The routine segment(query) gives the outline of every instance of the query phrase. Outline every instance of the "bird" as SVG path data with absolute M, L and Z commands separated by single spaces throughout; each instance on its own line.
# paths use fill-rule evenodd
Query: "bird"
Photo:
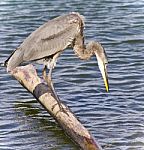
M 87 44 L 85 44 L 84 34 L 83 32 L 85 24 L 84 21 L 84 16 L 81 15 L 77 12 L 70 12 L 72 13 L 65 14 L 57 17 L 51 20 L 49 20 L 34 31 L 26 38 L 20 46 L 15 49 L 5 62 L 5 66 L 7 67 L 7 72 L 11 72 L 11 71 L 22 63 L 25 62 L 32 62 L 34 61 L 40 64 L 43 64 L 44 66 L 42 73 L 44 79 L 50 88 L 60 107 L 62 108 L 62 106 L 60 102 L 60 100 L 55 90 L 52 80 L 52 72 L 56 64 L 57 59 L 64 50 L 69 47 L 73 48 L 74 52 L 80 59 L 84 60 L 88 60 L 94 55 L 96 56 L 98 63 L 99 68 L 103 78 L 105 86 L 107 93 L 109 90 L 109 86 L 107 68 L 108 61 L 107 56 L 105 50 L 101 44 L 99 42 L 95 41 L 91 41 Z M 48 68 L 49 70 L 48 75 L 47 72 Z

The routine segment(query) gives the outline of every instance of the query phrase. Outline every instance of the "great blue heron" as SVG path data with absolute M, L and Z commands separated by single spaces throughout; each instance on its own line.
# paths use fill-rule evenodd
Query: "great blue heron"
M 98 62 L 99 68 L 101 72 L 105 84 L 106 90 L 107 92 L 109 89 L 108 78 L 107 74 L 106 65 L 108 63 L 105 51 L 101 44 L 93 41 L 88 43 L 86 46 L 84 43 L 84 37 L 83 33 L 84 23 L 84 17 L 79 14 L 79 13 L 74 12 L 69 14 L 61 16 L 60 16 L 52 20 L 50 20 L 30 34 L 24 41 L 10 56 L 5 62 L 5 64 L 7 67 L 7 71 L 11 71 L 12 70 L 23 62 L 30 61 L 36 61 L 40 63 L 44 64 L 43 75 L 43 77 L 49 86 L 53 94 L 58 101 L 59 106 L 60 106 L 59 99 L 55 91 L 52 81 L 52 69 L 54 68 L 56 61 L 58 57 L 67 47 L 71 47 L 73 48 L 76 55 L 81 59 L 88 60 L 94 54 L 96 55 Z M 46 71 L 48 67 L 49 68 L 49 72 L 46 76 Z

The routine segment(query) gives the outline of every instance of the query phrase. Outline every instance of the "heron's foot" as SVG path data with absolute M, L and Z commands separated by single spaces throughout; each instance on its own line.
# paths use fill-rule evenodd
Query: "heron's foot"
M 59 111 L 56 113 L 61 112 L 62 112 L 68 115 L 69 117 L 68 111 L 67 113 L 68 108 L 67 107 L 63 107 L 63 106 L 58 99 L 57 102 L 54 106 L 53 104 L 52 110 L 53 112 L 53 110 L 56 106 L 57 104 L 59 107 Z

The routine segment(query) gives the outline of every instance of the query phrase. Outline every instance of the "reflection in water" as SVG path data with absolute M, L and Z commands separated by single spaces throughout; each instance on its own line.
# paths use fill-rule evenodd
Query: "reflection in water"
M 81 61 L 75 56 L 72 49 L 67 49 L 61 56 L 53 73 L 53 80 L 55 84 L 56 90 L 59 96 L 72 110 L 81 121 L 91 132 L 99 142 L 103 146 L 105 150 L 144 150 L 144 117 L 143 113 L 144 107 L 144 59 L 144 30 L 143 26 L 144 22 L 143 16 L 144 12 L 144 0 L 137 1 L 133 0 L 121 1 L 111 0 L 113 1 L 103 0 L 91 1 L 87 0 L 69 1 L 64 0 L 62 1 L 49 1 L 45 0 L 41 1 L 31 0 L 32 1 L 8 0 L 2 0 L 0 3 L 0 61 L 1 64 L 10 54 L 29 34 L 46 21 L 55 17 L 69 12 L 76 11 L 85 16 L 85 34 L 87 42 L 91 40 L 95 40 L 101 42 L 107 51 L 109 63 L 108 68 L 110 87 L 110 92 L 106 94 L 96 60 L 94 57 L 89 61 Z M 72 142 L 68 139 L 50 116 L 41 107 L 26 90 L 21 87 L 8 73 L 7 75 L 5 68 L 0 65 L 0 150 L 13 150 L 17 149 L 24 150 L 36 149 L 34 150 L 45 149 L 72 150 L 77 149 Z M 35 65 L 40 75 L 43 66 Z
M 33 133 L 34 131 L 33 136 L 35 136 L 34 141 L 39 134 L 43 134 L 41 135 L 47 137 L 50 135 L 54 137 L 55 138 L 46 142 L 49 142 L 47 147 L 51 148 L 55 148 L 58 149 L 58 147 L 53 145 L 56 143 L 60 145 L 63 145 L 63 142 L 68 149 L 69 145 L 71 145 L 74 149 L 78 149 L 72 142 L 64 133 L 54 120 L 53 120 L 51 116 L 45 112 L 42 115 L 41 111 L 44 110 L 40 108 L 37 103 L 35 99 L 28 99 L 24 100 L 17 100 L 15 103 L 15 108 L 17 116 L 16 115 L 16 120 L 24 125 L 25 123 L 28 127 L 28 130 L 31 132 L 29 133 L 30 135 L 32 131 Z M 20 137 L 21 142 L 22 141 L 30 140 L 29 135 L 24 135 Z M 21 129 L 21 133 L 26 131 L 26 130 L 23 126 Z

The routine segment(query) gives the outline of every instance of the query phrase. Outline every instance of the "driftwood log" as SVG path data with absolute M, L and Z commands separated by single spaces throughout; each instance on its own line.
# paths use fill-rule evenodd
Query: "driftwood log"
M 28 66 L 23 66 L 15 68 L 11 73 L 11 75 L 19 81 L 21 85 L 25 88 L 31 93 L 33 94 L 33 95 L 42 105 L 53 117 L 64 131 L 80 148 L 84 150 L 102 150 L 102 149 L 94 139 L 90 133 L 88 131 L 77 119 L 75 115 L 71 112 L 69 108 L 68 108 L 63 104 L 62 104 L 65 109 L 66 107 L 67 114 L 64 112 L 60 111 L 59 105 L 57 105 L 57 101 L 56 100 L 51 93 L 51 92 L 48 87 L 37 75 L 37 73 L 33 65 L 26 65 Z

